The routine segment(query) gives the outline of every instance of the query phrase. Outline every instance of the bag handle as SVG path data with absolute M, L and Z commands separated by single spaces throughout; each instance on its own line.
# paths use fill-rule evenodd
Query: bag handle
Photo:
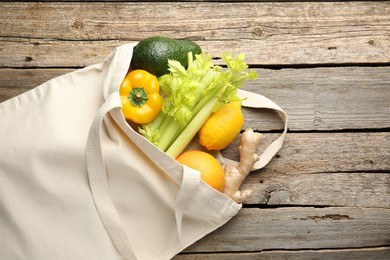
M 270 99 L 264 96 L 254 93 L 240 89 L 239 88 L 238 93 L 239 98 L 243 100 L 241 105 L 244 107 L 270 109 L 275 111 L 278 113 L 284 124 L 284 128 L 282 134 L 267 147 L 260 156 L 260 159 L 253 165 L 252 171 L 260 169 L 267 165 L 280 149 L 282 147 L 285 137 L 287 133 L 288 117 L 286 112 Z M 225 163 L 229 163 L 237 165 L 239 162 L 226 158 L 222 157 L 222 155 L 216 155 Z
M 136 259 L 132 248 L 124 228 L 123 228 L 114 204 L 109 193 L 109 189 L 107 175 L 105 168 L 100 140 L 101 134 L 101 128 L 104 118 L 109 111 L 122 105 L 118 95 L 111 94 L 101 107 L 97 113 L 91 125 L 88 137 L 86 151 L 86 157 L 88 174 L 92 195 L 94 200 L 95 206 L 104 225 L 114 244 L 121 255 L 126 259 Z
M 177 228 L 177 232 L 180 240 L 181 240 L 182 230 L 182 223 L 184 212 L 185 207 L 192 196 L 196 191 L 199 187 L 201 181 L 200 172 L 185 166 L 183 166 L 183 178 L 175 205 L 175 217 Z
M 106 170 L 102 153 L 102 149 L 100 140 L 101 136 L 101 129 L 104 118 L 107 114 L 111 112 L 115 121 L 129 134 L 129 129 L 124 120 L 119 120 L 118 117 L 122 106 L 119 94 L 116 92 L 110 95 L 97 113 L 91 125 L 87 141 L 86 156 L 88 176 L 95 206 L 106 229 L 118 251 L 126 259 L 136 259 L 136 258 L 124 228 L 122 226 L 121 222 L 110 195 Z M 181 238 L 182 226 L 182 221 L 185 207 L 188 201 L 196 191 L 200 184 L 200 173 L 189 168 L 183 168 L 183 173 L 181 182 L 175 204 L 175 217 L 179 239 Z M 135 140 L 136 145 L 140 145 L 140 142 Z M 151 155 L 156 159 L 157 154 Z M 162 159 L 158 158 L 159 162 Z

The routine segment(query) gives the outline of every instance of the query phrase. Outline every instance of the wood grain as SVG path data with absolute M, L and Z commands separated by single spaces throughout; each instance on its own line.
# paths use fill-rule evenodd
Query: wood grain
M 282 148 L 265 169 L 261 169 L 261 174 L 284 174 L 291 175 L 303 173 L 317 174 L 322 173 L 353 172 L 381 172 L 390 171 L 390 132 L 384 132 L 372 133 L 366 132 L 360 133 L 348 132 L 343 133 L 288 133 Z M 238 160 L 239 155 L 238 150 L 238 139 L 233 144 L 221 153 L 228 159 Z M 263 133 L 263 142 L 259 148 L 259 154 L 274 140 L 275 140 L 279 134 Z
M 357 129 L 386 128 L 390 127 L 390 104 L 387 100 L 390 100 L 390 67 L 341 67 L 336 68 L 284 69 L 280 70 L 264 69 L 255 69 L 259 75 L 258 80 L 248 82 L 244 89 L 269 97 L 286 111 L 289 116 L 289 129 L 295 131 Z M 0 69 L 0 102 L 20 94 L 53 78 L 75 70 L 76 69 Z M 256 130 L 265 131 L 281 129 L 283 125 L 277 115 L 269 111 L 261 110 L 245 109 L 245 128 L 250 126 Z
M 264 209 L 253 208 L 241 210 L 236 217 L 215 232 L 210 234 L 188 248 L 184 252 L 232 252 L 237 251 L 241 252 L 286 249 L 292 250 L 311 249 L 324 249 L 377 247 L 389 245 L 390 241 L 390 209 L 381 209 L 346 207 L 312 208 L 292 207 L 290 208 Z
M 367 128 L 385 128 L 390 127 L 390 93 L 389 89 L 390 83 L 390 67 L 339 67 L 333 68 L 293 69 L 271 70 L 258 70 L 259 78 L 255 81 L 250 81 L 244 89 L 269 97 L 286 111 L 289 116 L 289 130 L 333 130 Z M 258 118 L 259 113 L 248 113 L 254 110 L 248 110 L 245 127 L 251 126 L 256 129 L 263 129 L 263 121 Z M 273 120 L 278 119 L 274 115 Z
M 382 133 L 289 133 L 282 148 L 274 159 L 263 169 L 250 173 L 241 189 L 253 189 L 253 195 L 247 204 L 290 205 L 344 206 L 381 207 L 390 208 L 390 157 L 390 135 L 387 131 Z M 238 161 L 238 144 L 234 144 L 222 152 L 225 157 Z M 268 134 L 263 134 L 265 140 L 259 153 L 272 141 L 276 138 L 276 134 Z
M 377 207 L 390 208 L 390 178 L 389 174 L 379 173 L 322 173 L 320 174 L 302 174 L 291 176 L 281 175 L 275 174 L 271 176 L 265 174 L 253 178 L 241 187 L 244 189 L 249 189 L 253 190 L 253 194 L 247 204 L 274 205 L 284 206 L 289 205 L 335 206 Z M 258 180 L 257 184 L 252 181 Z
M 230 50 L 247 53 L 249 64 L 266 65 L 318 64 L 385 63 L 390 62 L 389 23 L 390 5 L 386 2 L 293 2 L 289 3 L 267 2 L 258 3 L 178 2 L 133 3 L 113 2 L 108 3 L 46 2 L 34 3 L 0 3 L 1 42 L 0 57 L 0 67 L 59 67 L 82 66 L 99 61 L 108 54 L 108 50 L 120 44 L 134 40 L 140 40 L 153 35 L 162 35 L 178 38 L 188 38 L 197 42 L 206 50 L 213 54 L 215 58 L 220 57 L 222 50 Z M 165 11 L 150 12 L 151 9 Z
M 390 254 L 390 247 L 377 247 L 373 248 L 344 249 L 308 250 L 294 250 L 290 251 L 286 250 L 275 250 L 258 252 L 236 253 L 229 253 L 207 254 L 202 253 L 192 254 L 190 253 L 180 254 L 172 259 L 174 260 L 194 260 L 207 258 L 207 260 L 237 260 L 260 259 L 264 260 L 287 259 L 291 260 L 312 259 L 320 260 L 337 259 L 353 259 L 357 260 L 378 259 L 386 259 Z
M 390 5 L 389 1 L 202 1 L 99 1 L 80 0 L 76 1 L 52 1 L 0 2 L 0 102 L 5 101 L 53 78 L 86 66 L 100 62 L 119 45 L 157 35 L 191 39 L 212 54 L 215 62 L 220 65 L 222 50 L 247 53 L 247 61 L 260 75 L 259 79 L 248 83 L 244 89 L 269 97 L 285 110 L 289 117 L 289 132 L 282 148 L 275 157 L 264 169 L 252 172 L 241 188 L 254 190 L 253 196 L 239 213 L 231 221 L 186 249 L 173 259 L 239 259 L 388 259 L 390 254 L 390 109 Z M 266 110 L 245 109 L 245 125 L 263 133 L 264 138 L 259 153 L 278 136 L 282 125 L 276 114 Z M 225 157 L 238 160 L 238 140 L 222 153 Z

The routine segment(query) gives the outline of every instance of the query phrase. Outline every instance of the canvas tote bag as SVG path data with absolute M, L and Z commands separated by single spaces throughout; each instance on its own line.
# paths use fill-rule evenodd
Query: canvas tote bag
M 135 43 L 130 43 L 118 47 L 102 62 L 53 79 L 29 91 L 0 104 L 0 259 L 35 259 L 40 260 L 51 259 L 169 259 L 199 239 L 226 223 L 240 210 L 241 206 L 201 181 L 199 172 L 183 166 L 156 148 L 129 126 L 122 115 L 118 89 L 127 72 Z M 243 105 L 275 109 L 279 114 L 287 126 L 287 115 L 277 105 L 267 98 L 240 90 L 240 97 L 247 97 Z M 254 169 L 264 167 L 280 148 L 287 129 L 264 153 Z

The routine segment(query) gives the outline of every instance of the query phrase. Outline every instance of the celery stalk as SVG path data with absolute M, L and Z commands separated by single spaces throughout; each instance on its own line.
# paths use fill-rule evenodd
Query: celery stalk
M 179 131 L 183 128 L 180 124 L 179 122 L 172 120 L 169 125 L 162 134 L 158 144 L 157 147 L 161 149 L 162 151 L 166 151 L 167 149 L 172 143 L 177 136 Z
M 226 88 L 225 86 L 224 88 L 220 89 L 216 95 L 207 103 L 203 107 L 190 122 L 187 126 L 175 140 L 166 152 L 169 155 L 175 159 L 188 145 L 195 136 L 199 130 L 213 112 L 215 106 L 219 100 L 220 96 L 222 95 Z
M 171 120 L 165 120 L 159 128 L 160 133 L 161 137 L 157 145 L 162 151 L 166 151 L 169 147 L 183 130 L 185 127 L 172 117 L 167 117 Z M 196 114 L 199 110 L 199 104 L 204 104 L 204 101 L 209 101 L 212 96 L 210 96 L 210 93 L 203 93 L 206 87 L 210 86 L 215 79 L 219 74 L 213 70 L 209 70 L 200 81 L 201 83 L 196 91 L 196 97 L 193 105 L 188 108 L 192 111 L 192 115 L 190 121 Z M 215 94 L 214 91 L 212 91 L 211 94 Z

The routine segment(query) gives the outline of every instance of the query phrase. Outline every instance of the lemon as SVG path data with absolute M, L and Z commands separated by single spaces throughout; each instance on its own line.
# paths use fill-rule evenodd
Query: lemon
M 244 121 L 244 117 L 241 108 L 241 101 L 235 101 L 226 104 L 220 109 L 211 115 L 199 131 L 198 134 L 200 144 L 209 150 L 221 150 L 225 148 L 230 145 L 239 134 L 242 128 Z

